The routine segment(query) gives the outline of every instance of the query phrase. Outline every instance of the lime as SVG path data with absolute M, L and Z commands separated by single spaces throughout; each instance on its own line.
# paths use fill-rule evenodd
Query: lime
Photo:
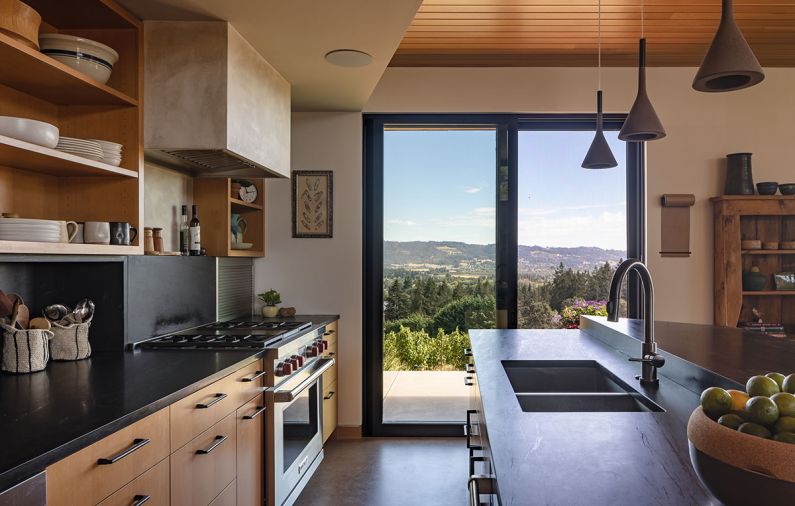
M 773 430 L 775 433 L 786 432 L 791 432 L 795 433 L 795 417 L 789 416 L 783 416 L 778 419 L 775 423 Z
M 779 410 L 780 416 L 795 416 L 795 395 L 787 392 L 781 392 L 772 396 L 771 398 L 777 405 Z
M 771 432 L 763 426 L 755 423 L 747 422 L 739 426 L 738 431 L 744 433 L 764 438 L 768 438 L 771 436 Z
M 782 432 L 777 434 L 773 438 L 774 440 L 791 444 L 795 444 L 795 433 L 791 432 Z
M 732 405 L 732 399 L 729 393 L 724 389 L 717 387 L 710 387 L 703 391 L 700 398 L 702 408 L 707 415 L 713 418 L 717 418 L 724 414 L 728 413 L 731 409 Z
M 752 422 L 767 426 L 772 426 L 779 417 L 779 411 L 775 402 L 767 397 L 757 396 L 752 398 L 746 403 L 745 410 L 751 423 Z
M 777 372 L 771 372 L 764 375 L 767 377 L 772 379 L 776 382 L 780 389 L 782 388 L 783 382 L 785 378 L 786 377 L 782 374 Z
M 789 374 L 784 380 L 782 384 L 782 391 L 795 394 L 795 374 Z
M 745 420 L 737 414 L 729 413 L 731 414 L 726 414 L 720 417 L 717 422 L 718 423 L 733 430 L 737 430 L 739 426 L 746 422 Z
M 772 379 L 766 376 L 757 375 L 750 378 L 746 384 L 746 390 L 749 396 L 752 397 L 760 396 L 769 397 L 780 391 L 778 384 Z
M 730 394 L 732 400 L 731 407 L 731 412 L 739 412 L 743 410 L 746 403 L 749 399 L 749 395 L 744 392 L 737 390 L 730 389 L 726 391 Z

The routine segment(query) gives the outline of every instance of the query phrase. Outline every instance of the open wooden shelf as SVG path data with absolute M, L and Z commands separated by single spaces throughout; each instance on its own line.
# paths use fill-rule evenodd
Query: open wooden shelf
M 229 200 L 232 206 L 232 209 L 238 208 L 251 209 L 261 210 L 264 208 L 263 205 L 255 203 L 248 203 L 241 200 L 230 197 Z
M 235 250 L 230 247 L 227 256 L 232 257 L 264 257 L 264 252 L 260 250 L 248 249 L 250 250 Z
M 12 166 L 16 168 L 56 176 L 120 176 L 138 178 L 138 172 L 114 166 L 23 141 L 0 135 L 0 166 Z
M 63 254 L 86 255 L 133 255 L 142 253 L 142 246 L 136 246 L 103 245 L 89 244 L 56 243 L 36 242 L 10 241 L 0 241 L 0 253 L 21 254 Z
M 27 46 L 5 34 L 0 33 L 0 68 L 6 69 L 0 74 L 0 83 L 30 95 L 58 105 L 92 105 L 137 106 L 139 101 L 107 85 L 101 83 Z
M 795 255 L 795 250 L 743 250 L 741 254 L 748 255 Z
M 762 291 L 742 291 L 743 296 L 795 296 L 795 291 L 777 290 L 766 290 Z

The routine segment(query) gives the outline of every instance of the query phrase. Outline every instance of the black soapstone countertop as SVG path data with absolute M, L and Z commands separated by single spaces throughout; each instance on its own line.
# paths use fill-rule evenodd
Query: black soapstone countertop
M 257 350 L 236 351 L 180 350 L 137 350 L 125 352 L 97 354 L 86 360 L 69 362 L 51 362 L 44 371 L 23 375 L 0 374 L 0 434 L 3 439 L 3 449 L 0 453 L 0 492 L 41 471 L 48 465 L 194 392 L 256 360 L 262 352 Z M 309 331 L 338 319 L 337 315 L 299 315 L 286 320 L 311 321 L 313 325 Z M 280 321 L 276 318 L 267 321 Z

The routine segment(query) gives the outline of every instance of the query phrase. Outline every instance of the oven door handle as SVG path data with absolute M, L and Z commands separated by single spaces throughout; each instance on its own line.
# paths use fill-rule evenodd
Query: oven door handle
M 284 403 L 291 402 L 301 394 L 305 390 L 315 383 L 323 373 L 335 364 L 335 359 L 331 358 L 320 358 L 312 373 L 300 383 L 291 389 L 287 390 L 277 390 L 273 391 L 273 398 L 275 403 Z

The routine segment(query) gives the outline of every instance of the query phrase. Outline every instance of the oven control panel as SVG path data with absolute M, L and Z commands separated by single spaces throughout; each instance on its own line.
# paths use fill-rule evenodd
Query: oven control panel
M 274 375 L 279 377 L 288 376 L 301 368 L 312 358 L 321 356 L 323 352 L 327 350 L 329 345 L 327 340 L 321 338 L 317 338 L 310 344 L 296 351 L 296 353 L 283 359 L 275 365 Z

